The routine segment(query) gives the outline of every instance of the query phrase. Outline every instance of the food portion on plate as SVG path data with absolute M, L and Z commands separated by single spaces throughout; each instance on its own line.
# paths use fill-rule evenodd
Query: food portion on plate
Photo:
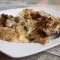
M 43 44 L 48 43 L 49 39 L 49 37 L 55 34 L 55 33 L 59 33 L 60 29 L 60 19 L 56 17 L 55 17 L 52 15 L 42 11 L 36 11 L 32 9 L 24 9 L 24 10 L 20 12 L 18 16 L 15 17 L 11 15 L 1 14 L 0 17 L 0 40 L 4 40 L 12 42 L 28 43 L 39 43 Z

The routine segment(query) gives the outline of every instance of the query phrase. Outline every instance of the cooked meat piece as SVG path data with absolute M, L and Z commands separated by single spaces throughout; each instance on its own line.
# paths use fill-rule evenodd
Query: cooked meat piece
M 31 12 L 30 14 L 32 18 L 32 19 L 37 20 L 39 20 L 37 19 L 41 17 L 41 16 L 38 11 L 33 11 L 35 12 Z
M 36 30 L 38 29 L 34 30 L 29 34 L 27 38 L 32 42 L 32 41 L 37 42 L 44 44 L 48 42 L 48 40 L 47 42 L 48 38 L 44 32 L 40 30 Z
M 32 12 L 36 12 L 32 9 L 24 9 L 19 15 L 20 18 L 29 19 L 31 19 L 31 15 L 29 14 Z
M 22 11 L 21 15 L 20 15 L 22 18 L 24 18 L 23 20 L 24 24 L 26 24 L 27 25 L 27 21 L 28 21 L 28 23 L 30 22 L 29 20 L 31 20 L 33 25 L 35 25 L 35 27 L 34 28 L 36 28 L 36 25 L 35 24 L 37 24 L 37 28 L 39 24 L 39 28 L 42 30 L 48 35 L 50 35 L 51 32 L 52 32 L 52 30 L 54 30 L 54 32 L 53 33 L 56 33 L 56 31 L 58 31 L 59 28 L 58 29 L 55 29 L 56 27 L 54 27 L 54 29 L 53 28 L 52 26 L 54 26 L 56 20 L 56 23 L 58 23 L 58 24 L 55 25 L 56 26 L 59 27 L 60 23 L 59 23 L 58 19 L 56 19 L 54 16 L 51 15 L 42 11 L 40 13 L 39 11 L 35 11 L 31 9 L 26 9 Z M 29 16 L 29 18 L 28 19 L 24 18 L 25 15 L 27 14 L 27 16 L 26 17 L 28 17 Z M 36 23 L 33 24 L 33 23 L 36 20 Z M 51 31 L 49 31 L 50 29 Z M 45 31 L 47 31 L 46 33 Z M 48 32 L 50 33 L 48 34 Z M 57 30 L 55 31 L 55 30 Z M 34 21 L 33 21 L 34 20 Z M 29 25 L 29 24 L 28 24 Z M 32 27 L 32 26 L 31 26 Z M 54 29 L 55 29 L 55 30 Z
M 18 19 L 17 18 L 10 15 L 9 15 L 7 20 L 6 18 L 6 24 L 5 22 L 6 26 L 6 27 L 10 27 L 14 24 L 15 24 Z
M 0 27 L 0 40 L 5 40 L 14 42 L 18 42 L 19 41 L 18 34 L 19 33 L 16 33 L 14 29 L 6 27 Z
M 56 19 L 57 20 L 53 20 L 50 16 L 50 18 L 48 18 L 44 20 L 40 20 L 36 25 L 38 27 L 40 27 L 38 28 L 45 32 L 48 36 L 57 32 L 58 32 L 58 31 L 60 27 L 58 26 L 60 26 L 60 22 Z
M 0 17 L 0 25 L 5 27 L 6 25 L 6 21 L 8 17 L 8 15 L 6 15 L 2 14 Z
M 59 20 L 55 17 L 49 14 L 42 11 L 38 12 L 40 11 L 35 11 L 31 9 L 26 9 L 22 11 L 20 15 L 21 20 L 20 23 L 22 26 L 26 26 L 27 30 L 28 29 L 26 33 L 27 33 L 27 38 L 31 41 L 39 41 L 44 44 L 44 43 L 48 42 L 48 37 L 57 32 L 58 32 L 58 31 L 60 27 L 59 28 L 60 24 Z M 44 41 L 44 42 L 43 43 L 43 41 Z
M 11 19 L 7 19 L 5 25 L 7 26 L 5 27 L 10 27 L 15 23 L 14 18 L 9 18 Z
M 14 17 L 10 15 L 11 16 L 4 14 L 3 13 L 0 17 L 0 26 L 6 27 L 10 27 L 15 23 L 14 18 Z
M 13 24 L 18 23 L 19 23 L 20 20 L 19 17 L 14 17 L 11 15 L 2 14 L 0 18 L 0 26 L 7 27 L 11 27 Z

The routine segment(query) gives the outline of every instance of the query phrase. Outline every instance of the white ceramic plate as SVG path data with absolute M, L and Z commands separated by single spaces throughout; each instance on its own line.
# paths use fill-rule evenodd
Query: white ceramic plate
M 60 37 L 54 40 L 51 40 L 48 44 L 44 45 L 43 45 L 36 43 L 16 43 L 8 42 L 0 40 L 0 51 L 11 57 L 15 58 L 28 56 L 39 52 L 43 51 L 47 49 L 49 49 L 60 44 Z M 8 10 L 0 11 L 0 14 L 4 13 L 10 15 L 16 16 L 20 13 L 19 12 L 23 10 L 25 8 L 20 8 L 16 9 L 12 9 Z M 55 16 L 60 16 L 60 12 L 49 8 L 48 9 L 44 8 L 37 8 L 29 7 L 32 8 L 36 10 L 42 10 Z

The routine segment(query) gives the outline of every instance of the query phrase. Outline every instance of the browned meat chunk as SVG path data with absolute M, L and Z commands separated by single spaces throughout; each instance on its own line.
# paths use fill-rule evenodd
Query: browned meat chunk
M 19 22 L 19 18 L 18 17 L 14 17 L 11 15 L 2 14 L 0 17 L 0 26 L 6 27 L 10 27 L 14 24 Z
M 58 31 L 60 27 L 59 28 L 60 24 L 60 23 L 58 19 L 53 16 L 42 11 L 43 12 L 35 11 L 30 9 L 27 9 L 23 10 L 22 14 L 20 16 L 25 19 L 21 20 L 22 21 L 25 23 L 22 25 L 27 26 L 25 27 L 29 30 L 27 31 L 28 35 L 27 38 L 31 41 L 37 42 L 41 41 L 39 42 L 43 44 L 48 42 L 48 37 L 57 32 L 58 32 Z M 27 18 L 28 16 L 28 20 Z

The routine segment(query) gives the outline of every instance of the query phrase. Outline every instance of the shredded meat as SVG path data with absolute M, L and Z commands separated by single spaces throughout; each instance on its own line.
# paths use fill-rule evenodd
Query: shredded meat
M 36 42 L 40 41 L 40 43 L 44 44 L 45 43 L 48 42 L 48 37 L 57 32 L 60 27 L 59 26 L 60 26 L 60 22 L 53 16 L 42 11 L 43 12 L 35 11 L 33 10 L 32 11 L 28 9 L 27 10 L 25 9 L 25 11 L 23 11 L 24 14 L 21 14 L 21 15 L 24 15 L 22 16 L 24 19 L 23 21 L 27 21 L 25 20 L 26 18 L 23 17 L 26 15 L 26 17 L 29 17 L 27 20 L 28 21 L 28 25 L 27 22 L 24 22 L 24 26 L 26 26 L 28 30 L 27 33 L 30 31 L 30 32 L 27 37 L 30 41 L 35 41 Z M 29 25 L 30 22 L 33 22 Z M 32 27 L 32 24 L 33 24 L 33 27 Z M 30 28 L 33 28 L 33 29 L 30 29 Z M 29 28 L 27 26 L 29 26 Z M 27 16 L 27 15 L 29 15 Z M 34 22 L 36 22 L 34 23 Z M 28 11 L 28 12 L 27 11 Z M 27 13 L 26 12 L 27 12 Z
M 58 31 L 60 24 L 60 22 L 54 17 L 50 15 L 48 16 L 46 16 L 36 12 L 32 12 L 34 13 L 31 13 L 32 19 L 39 21 L 36 23 L 36 26 L 41 30 L 47 34 L 45 35 L 49 35 L 48 36 L 52 34 L 57 32 Z M 58 28 L 56 28 L 57 26 Z M 45 14 L 45 13 L 44 12 L 44 14 Z

